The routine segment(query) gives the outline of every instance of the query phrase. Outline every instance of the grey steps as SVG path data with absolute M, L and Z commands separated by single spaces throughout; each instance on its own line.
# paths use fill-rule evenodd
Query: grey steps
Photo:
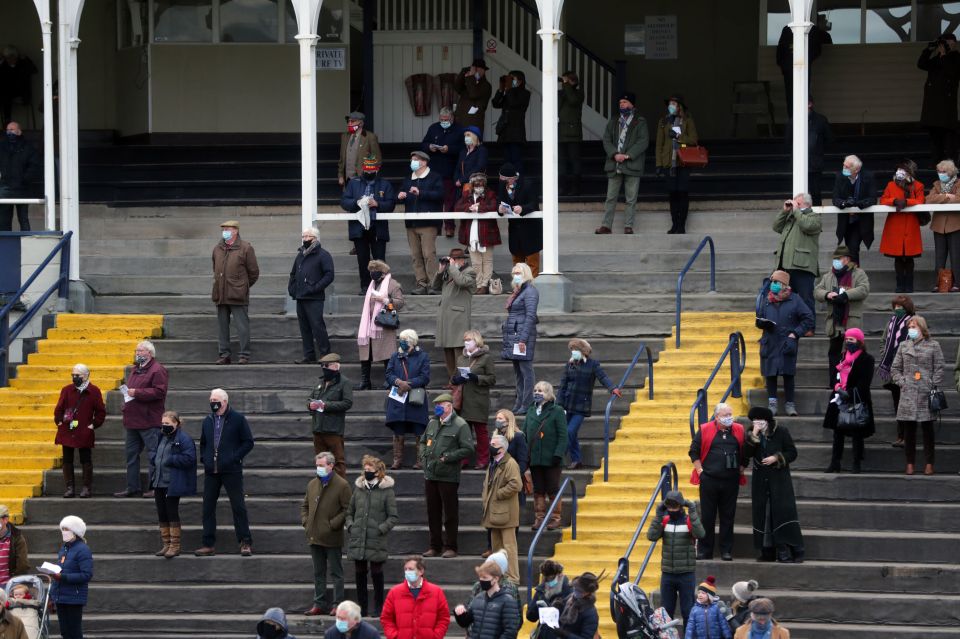
M 795 402 L 799 413 L 805 415 L 823 415 L 831 398 L 830 392 L 825 389 L 813 388 L 797 388 L 795 392 Z M 891 394 L 882 391 L 874 392 L 872 388 L 872 400 L 875 418 L 894 419 L 895 415 Z M 952 384 L 948 374 L 946 374 L 942 388 L 946 395 L 949 408 L 945 412 L 945 416 L 950 416 L 955 410 L 954 406 L 960 407 L 960 397 Z M 749 399 L 752 405 L 767 405 L 767 393 L 764 389 L 749 390 Z M 782 384 L 778 394 L 780 406 L 779 413 L 783 415 L 783 400 Z
M 832 500 L 850 503 L 861 501 L 872 501 L 884 503 L 891 508 L 899 507 L 900 502 L 927 503 L 940 503 L 960 501 L 960 476 L 945 474 L 930 476 L 917 475 L 913 476 L 891 473 L 866 473 L 855 475 L 847 473 L 835 474 L 807 471 L 792 472 L 797 499 L 816 500 Z M 751 483 L 748 478 L 747 484 L 740 489 L 740 497 L 751 496 Z
M 799 447 L 811 443 L 827 443 L 832 442 L 833 431 L 822 428 L 823 416 L 801 416 L 792 418 L 781 417 L 781 421 L 790 428 L 791 435 Z M 892 442 L 896 440 L 896 424 L 894 419 L 881 419 L 876 425 L 876 433 L 864 441 L 868 451 L 888 448 L 902 452 L 902 449 L 891 447 Z M 942 416 L 942 427 L 935 428 L 935 440 L 938 446 L 943 444 L 960 445 L 960 414 L 953 414 L 948 413 Z M 887 392 L 881 390 L 873 392 Z M 849 449 L 849 441 L 846 448 Z
M 829 600 L 832 605 L 824 606 L 823 601 L 800 592 L 788 590 L 776 590 L 764 592 L 777 603 L 778 610 L 787 609 L 791 620 L 814 622 L 830 621 L 840 623 L 855 623 L 938 626 L 955 630 L 960 624 L 960 595 L 913 595 L 894 593 L 819 591 L 818 595 Z

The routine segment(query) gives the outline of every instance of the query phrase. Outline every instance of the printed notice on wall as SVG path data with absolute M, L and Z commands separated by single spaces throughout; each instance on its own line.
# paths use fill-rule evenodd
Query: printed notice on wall
M 316 66 L 317 70 L 346 70 L 346 47 L 317 47 L 316 54 Z
M 646 59 L 651 60 L 668 60 L 677 59 L 678 55 L 677 40 L 678 36 L 676 15 L 668 16 L 646 16 L 645 39 Z
M 645 55 L 645 24 L 625 24 L 624 41 L 624 55 Z

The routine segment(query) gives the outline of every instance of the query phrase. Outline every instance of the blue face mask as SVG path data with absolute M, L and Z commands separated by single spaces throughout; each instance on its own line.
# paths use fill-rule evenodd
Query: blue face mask
M 944 183 L 949 182 L 950 178 L 949 174 L 943 173 L 938 173 L 938 177 L 940 181 L 940 182 Z
M 472 136 L 468 135 L 464 137 L 464 139 L 465 145 L 469 147 L 474 145 L 474 140 Z
M 770 285 L 770 291 L 775 294 L 779 294 L 781 292 L 782 288 L 782 284 L 779 282 L 772 282 Z
M 633 110 L 632 108 L 621 108 L 619 109 L 621 116 L 626 117 L 630 116 L 632 114 Z
M 410 163 L 410 167 L 413 172 L 417 171 L 421 168 L 421 164 L 420 162 L 416 160 L 412 160 Z
M 349 622 L 342 620 L 338 619 L 335 623 L 336 629 L 341 633 L 346 633 L 349 628 Z
M 845 167 L 842 170 L 842 175 L 845 177 L 849 177 L 852 175 L 852 171 Z
M 519 286 L 523 283 L 523 279 L 521 275 L 517 274 L 515 274 L 512 278 L 512 282 L 514 286 Z
M 546 582 L 545 583 L 547 587 L 554 588 L 558 585 L 559 581 L 559 578 L 555 578 Z
M 449 129 L 452 123 L 449 121 L 444 121 L 440 120 L 440 126 L 444 129 Z
M 533 397 L 534 402 L 538 403 L 542 403 L 544 401 L 545 397 L 542 393 L 535 393 L 534 392 Z
M 419 578 L 418 574 L 416 570 L 404 570 L 404 577 L 407 582 L 411 584 L 416 583 Z
M 571 353 L 571 359 L 574 361 L 580 361 L 582 358 L 582 352 L 579 350 L 572 350 Z
M 669 104 L 668 107 L 668 113 L 671 115 L 676 115 L 678 109 L 676 104 Z
M 517 88 L 519 85 L 519 81 L 515 79 L 514 79 L 511 84 L 512 88 Z
M 444 411 L 442 406 L 438 405 L 434 407 L 434 412 L 435 416 L 440 417 L 442 416 Z
M 409 343 L 405 340 L 400 340 L 399 343 L 399 349 L 404 352 L 407 352 L 409 349 Z
M 319 466 L 317 467 L 316 468 L 316 472 L 317 476 L 321 478 L 325 478 L 329 473 L 328 469 L 324 466 Z
M 232 232 L 228 230 L 223 230 L 222 233 L 222 237 L 224 241 L 228 241 L 230 240 L 232 236 Z
M 843 270 L 844 266 L 842 260 L 838 259 L 833 259 L 832 262 L 833 269 L 837 271 Z
M 921 334 L 918 328 L 909 328 L 908 331 L 908 337 L 912 340 L 916 340 Z

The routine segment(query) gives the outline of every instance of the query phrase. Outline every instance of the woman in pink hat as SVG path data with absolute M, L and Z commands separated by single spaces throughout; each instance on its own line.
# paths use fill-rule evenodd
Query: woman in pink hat
M 866 350 L 863 331 L 858 328 L 849 328 L 844 333 L 843 354 L 836 368 L 837 374 L 834 390 L 825 415 L 823 427 L 834 431 L 831 461 L 825 472 L 830 473 L 840 472 L 845 437 L 850 436 L 853 441 L 853 458 L 852 473 L 861 473 L 861 466 L 864 455 L 864 438 L 874 435 L 875 429 L 870 384 L 873 377 L 875 360 Z M 866 422 L 860 425 L 846 426 L 839 424 L 840 410 L 859 403 L 863 404 L 867 407 Z

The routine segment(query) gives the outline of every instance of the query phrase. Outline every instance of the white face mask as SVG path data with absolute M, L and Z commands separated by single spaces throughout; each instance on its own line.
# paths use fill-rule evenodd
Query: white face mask
M 730 427 L 734 421 L 733 416 L 723 416 L 725 417 L 720 417 L 718 421 L 722 425 L 726 427 Z
M 473 351 L 476 347 L 476 341 L 472 340 L 466 340 L 465 339 L 464 344 L 465 349 L 469 351 Z
M 71 531 L 61 531 L 63 541 L 66 543 L 72 542 L 76 537 L 75 533 Z

